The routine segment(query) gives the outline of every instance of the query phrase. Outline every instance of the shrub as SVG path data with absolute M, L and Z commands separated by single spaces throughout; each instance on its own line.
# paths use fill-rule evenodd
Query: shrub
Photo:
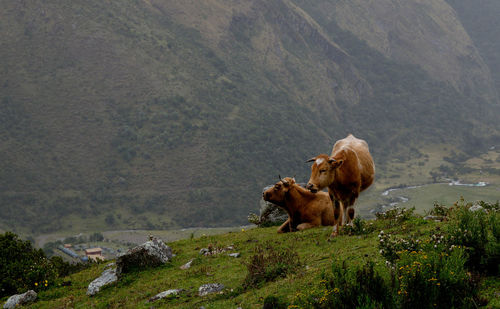
M 390 227 L 398 225 L 415 217 L 416 217 L 415 213 L 414 215 L 415 207 L 413 207 L 409 209 L 398 207 L 396 206 L 384 212 L 378 213 L 376 213 L 376 219 L 379 220 L 387 220 L 389 224 Z
M 433 208 L 426 214 L 429 215 L 438 216 L 447 217 L 451 210 L 447 207 L 444 205 L 435 202 Z
M 70 263 L 66 262 L 59 256 L 53 256 L 50 258 L 50 262 L 53 266 L 57 273 L 58 277 L 64 277 L 90 267 L 92 264 L 92 260 L 86 263 Z
M 274 244 L 268 242 L 265 244 L 256 246 L 254 253 L 249 262 L 245 263 L 247 267 L 248 273 L 244 281 L 243 286 L 244 288 L 257 287 L 264 282 L 272 281 L 280 277 L 284 277 L 288 274 L 297 270 L 302 266 L 302 264 L 296 251 L 291 248 L 275 248 Z
M 343 226 L 340 232 L 343 235 L 364 235 L 369 234 L 375 230 L 375 228 L 372 223 L 369 224 L 364 220 L 359 217 L 355 217 L 357 218 L 354 218 L 352 226 L 350 225 Z
M 421 243 L 422 242 L 418 239 L 413 238 L 415 237 L 397 238 L 389 234 L 387 234 L 382 231 L 381 230 L 378 236 L 380 253 L 385 259 L 391 263 L 393 263 L 398 259 L 401 252 L 408 251 L 414 251 L 419 250 Z
M 459 308 L 468 307 L 472 305 L 471 299 L 476 295 L 475 285 L 464 267 L 466 260 L 466 255 L 463 249 L 454 249 L 449 254 L 432 250 L 430 251 L 406 251 L 401 254 L 401 258 L 397 261 L 396 265 L 398 277 L 398 300 L 400 308 L 430 308 L 434 307 L 441 308 Z
M 497 274 L 500 261 L 500 221 L 498 212 L 492 211 L 488 214 L 483 211 L 469 211 L 469 205 L 460 204 L 453 212 L 450 216 L 450 223 L 447 228 L 447 243 L 450 248 L 458 246 L 465 247 L 468 256 L 466 265 L 469 269 L 490 274 Z
M 321 290 L 306 296 L 299 293 L 294 301 L 294 305 L 298 307 L 313 308 L 395 308 L 395 299 L 392 292 L 393 288 L 374 270 L 374 262 L 369 262 L 360 268 L 354 267 L 348 267 L 345 261 L 343 262 L 334 262 L 332 265 L 332 270 L 331 274 L 323 274 L 321 282 Z
M 16 234 L 9 232 L 0 235 L 0 297 L 25 292 L 30 289 L 37 291 L 44 290 L 54 283 L 57 274 L 55 269 L 51 262 L 47 259 L 44 253 L 41 249 L 34 249 L 29 241 L 24 241 L 18 238 Z
M 287 307 L 286 302 L 281 299 L 275 296 L 274 296 L 270 295 L 272 296 L 267 296 L 264 300 L 263 309 L 286 309 Z

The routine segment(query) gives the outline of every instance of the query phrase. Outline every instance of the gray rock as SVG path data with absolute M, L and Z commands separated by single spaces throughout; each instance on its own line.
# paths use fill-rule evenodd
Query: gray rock
M 240 253 L 231 253 L 227 255 L 231 256 L 229 257 L 233 257 L 238 258 L 240 257 Z
M 180 265 L 180 269 L 185 270 L 190 268 L 194 259 L 192 259 L 185 264 L 181 266 Z
M 469 211 L 474 212 L 480 211 L 483 210 L 481 211 L 486 212 L 486 210 L 481 206 L 476 204 L 476 205 L 471 206 L 469 209 Z
M 171 295 L 177 295 L 183 291 L 184 290 L 178 289 L 169 289 L 171 290 L 164 291 L 152 297 L 147 301 L 152 302 L 162 299 Z
M 27 304 L 36 300 L 37 298 L 37 294 L 34 290 L 30 290 L 22 294 L 17 294 L 12 296 L 8 298 L 7 302 L 4 304 L 3 308 L 5 309 L 9 309 L 14 308 L 17 306 L 21 306 L 25 304 Z
M 130 272 L 133 269 L 143 269 L 149 267 L 155 267 L 167 263 L 172 257 L 172 251 L 170 247 L 165 244 L 161 239 L 153 239 L 143 244 L 133 248 L 118 257 L 116 261 L 118 278 L 124 273 Z
M 92 296 L 96 294 L 100 291 L 103 286 L 109 285 L 117 281 L 118 279 L 115 268 L 111 268 L 113 269 L 105 269 L 101 276 L 96 279 L 89 284 L 87 291 L 87 295 Z
M 204 296 L 213 293 L 219 292 L 223 290 L 224 289 L 224 285 L 219 283 L 213 283 L 211 284 L 206 284 L 199 287 L 199 296 Z
M 201 255 L 205 255 L 211 252 L 210 251 L 208 248 L 202 248 L 199 253 Z
M 260 203 L 260 216 L 259 220 L 260 222 L 259 226 L 262 225 L 266 225 L 277 224 L 282 223 L 288 219 L 288 214 L 282 208 L 275 204 L 268 202 L 261 198 Z M 271 188 L 275 185 L 271 185 L 264 188 L 263 192 L 270 188 Z

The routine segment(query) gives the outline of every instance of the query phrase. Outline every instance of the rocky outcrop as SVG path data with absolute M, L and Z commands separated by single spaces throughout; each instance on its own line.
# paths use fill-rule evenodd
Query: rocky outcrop
M 162 292 L 152 297 L 148 300 L 148 302 L 152 302 L 165 298 L 169 296 L 177 295 L 183 291 L 182 289 L 171 289 Z
M 10 297 L 4 305 L 3 308 L 5 309 L 9 309 L 24 305 L 34 301 L 37 299 L 37 294 L 34 290 L 30 290 L 22 294 L 17 294 Z
M 115 283 L 118 279 L 116 272 L 116 268 L 111 268 L 104 270 L 104 271 L 101 276 L 96 279 L 89 284 L 87 291 L 87 295 L 89 296 L 93 296 L 98 293 L 101 289 L 102 287 Z
M 153 239 L 143 244 L 133 248 L 118 257 L 116 262 L 117 268 L 117 276 L 119 277 L 124 273 L 126 273 L 134 269 L 140 269 L 159 266 L 168 262 L 173 256 L 171 248 L 164 243 L 161 239 Z
M 199 287 L 198 294 L 200 296 L 204 296 L 212 293 L 216 293 L 221 291 L 224 289 L 224 285 L 220 283 L 214 283 L 210 284 L 206 284 Z

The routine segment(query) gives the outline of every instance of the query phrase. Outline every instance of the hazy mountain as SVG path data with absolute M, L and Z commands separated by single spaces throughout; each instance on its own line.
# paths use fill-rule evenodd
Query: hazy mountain
M 2 1 L 0 7 L 0 228 L 39 232 L 76 228 L 122 228 L 230 225 L 245 222 L 246 213 L 255 207 L 263 186 L 275 181 L 279 173 L 307 180 L 309 167 L 303 162 L 314 154 L 329 152 L 334 141 L 351 132 L 369 142 L 382 176 L 387 158 L 409 158 L 419 145 L 446 143 L 473 150 L 487 140 L 499 139 L 499 103 L 495 85 L 498 81 L 494 57 L 497 47 L 486 44 L 488 37 L 473 29 L 473 17 L 464 17 L 443 0 L 403 2 L 393 0 L 369 1 L 261 1 L 186 1 L 147 0 L 114 2 Z

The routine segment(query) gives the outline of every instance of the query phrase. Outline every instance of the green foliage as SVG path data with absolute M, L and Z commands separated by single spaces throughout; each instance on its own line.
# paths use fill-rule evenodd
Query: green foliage
M 92 242 L 96 242 L 103 241 L 104 239 L 104 235 L 103 237 L 102 233 L 98 232 L 95 232 L 89 236 L 89 241 Z
M 242 286 L 246 289 L 253 287 L 257 287 L 266 282 L 272 281 L 280 277 L 284 277 L 288 274 L 296 271 L 301 268 L 302 264 L 296 251 L 289 247 L 277 247 L 274 243 L 268 242 L 266 244 L 256 246 L 254 252 L 249 261 L 245 263 L 248 271 L 247 275 Z
M 34 249 L 29 241 L 24 241 L 20 239 L 13 233 L 7 232 L 0 235 L 0 297 L 24 292 L 30 289 L 37 291 L 44 290 L 53 285 L 57 275 L 57 271 L 53 264 L 46 257 L 41 249 Z
M 412 236 L 402 237 L 397 237 L 387 233 L 383 233 L 385 232 L 381 230 L 378 236 L 379 241 L 378 246 L 380 250 L 380 253 L 388 262 L 393 263 L 400 258 L 400 253 L 404 251 L 414 251 L 419 249 L 421 244 L 420 240 Z
M 341 233 L 343 235 L 366 235 L 372 233 L 375 229 L 373 222 L 369 223 L 368 224 L 366 220 L 364 220 L 359 217 L 357 217 L 353 219 L 352 226 L 351 225 L 347 225 L 343 227 L 342 226 Z
M 349 266 L 347 261 L 340 262 L 339 261 L 332 263 L 332 270 L 331 274 L 323 273 L 321 282 L 322 290 L 307 297 L 298 297 L 290 308 L 302 307 L 309 308 L 396 308 L 395 300 L 392 292 L 393 288 L 375 271 L 373 262 L 369 262 L 360 268 Z
M 453 247 L 458 246 L 465 247 L 468 256 L 467 265 L 468 269 L 494 274 L 499 274 L 500 256 L 500 240 L 499 236 L 500 224 L 500 212 L 491 209 L 488 214 L 482 210 L 470 211 L 471 204 L 466 204 L 462 198 L 456 205 L 454 210 L 450 216 L 450 223 L 447 227 L 447 242 L 448 246 Z
M 92 260 L 86 263 L 79 262 L 77 263 L 70 263 L 66 262 L 59 256 L 53 256 L 50 258 L 50 262 L 56 271 L 59 278 L 65 277 L 69 275 L 80 271 L 88 268 L 92 266 Z
M 464 267 L 467 260 L 466 255 L 463 249 L 455 249 L 448 254 L 431 249 L 426 251 L 403 251 L 400 258 L 395 265 L 398 278 L 398 293 L 400 308 L 462 308 L 473 307 L 473 298 L 477 293 L 474 282 Z
M 408 220 L 414 216 L 415 207 L 413 207 L 409 209 L 402 207 L 400 207 L 396 206 L 384 212 L 378 213 L 376 213 L 376 218 L 379 220 L 389 220 L 393 225 L 397 224 L 401 224 L 403 222 Z
M 444 205 L 435 202 L 433 208 L 427 213 L 428 215 L 446 217 L 450 213 L 450 209 Z
M 287 304 L 286 303 L 282 298 L 272 295 L 273 296 L 267 296 L 264 300 L 263 309 L 285 309 L 287 308 Z

